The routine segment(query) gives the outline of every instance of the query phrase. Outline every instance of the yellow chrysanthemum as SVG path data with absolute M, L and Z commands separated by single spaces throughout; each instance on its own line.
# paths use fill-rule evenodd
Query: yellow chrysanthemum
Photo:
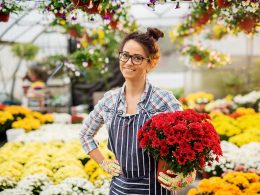
M 40 121 L 36 119 L 32 118 L 26 118 L 22 119 L 18 121 L 13 122 L 12 125 L 13 128 L 21 128 L 25 129 L 26 132 L 28 132 L 32 130 L 38 129 L 40 126 Z
M 93 183 L 97 180 L 99 180 L 102 176 L 109 177 L 109 174 L 108 174 L 101 169 L 100 168 L 98 169 L 90 176 L 89 181 Z
M 10 112 L 6 111 L 0 111 L 0 125 L 4 124 L 6 121 L 10 120 L 10 121 L 14 120 L 14 118 L 12 114 Z
M 196 92 L 198 93 L 193 93 L 189 94 L 186 98 L 187 101 L 189 106 L 192 105 L 190 106 L 195 106 L 193 105 L 202 101 L 205 103 L 209 102 L 213 100 L 214 100 L 214 95 L 210 93 L 202 92 Z
M 51 170 L 44 166 L 35 165 L 31 165 L 33 166 L 27 168 L 26 170 L 25 168 L 22 176 L 22 178 L 27 176 L 30 175 L 37 174 L 41 174 L 39 173 L 45 174 L 50 178 L 52 178 L 53 174 L 53 172 Z
M 63 180 L 69 177 L 75 177 L 84 178 L 88 178 L 87 174 L 85 173 L 83 169 L 82 169 L 77 166 L 69 165 L 70 166 L 66 166 L 61 168 L 55 173 L 54 172 L 53 179 L 56 184 L 61 182 Z
M 6 111 L 7 111 L 13 115 L 17 115 L 21 114 L 26 115 L 32 112 L 31 111 L 31 110 L 25 107 L 19 106 L 8 106 L 3 109 Z

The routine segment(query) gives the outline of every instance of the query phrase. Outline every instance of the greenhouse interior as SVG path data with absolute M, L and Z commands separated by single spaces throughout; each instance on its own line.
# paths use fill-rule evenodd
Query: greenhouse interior
M 167 194 L 190 195 L 253 195 L 260 194 L 260 27 L 260 0 L 110 0 L 0 0 L 0 195 L 72 195 L 145 194 L 162 195 Z

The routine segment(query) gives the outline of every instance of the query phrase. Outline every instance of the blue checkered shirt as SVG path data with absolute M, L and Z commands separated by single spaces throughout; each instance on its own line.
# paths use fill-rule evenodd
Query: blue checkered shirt
M 93 137 L 104 123 L 108 129 L 109 127 L 113 116 L 119 92 L 120 92 L 120 96 L 118 108 L 118 112 L 123 113 L 123 116 L 126 115 L 126 100 L 124 91 L 125 87 L 125 83 L 121 88 L 114 89 L 109 91 L 105 93 L 103 98 L 98 102 L 83 123 L 83 126 L 80 131 L 80 140 L 84 150 L 88 153 L 94 149 L 97 148 L 97 144 L 93 138 Z M 172 93 L 166 90 L 152 86 L 152 95 L 149 103 L 146 108 L 150 116 L 154 115 L 161 112 L 170 112 L 179 110 L 183 110 L 181 106 L 177 99 L 174 97 Z M 150 85 L 151 85 L 147 79 L 144 92 L 141 97 L 140 101 L 137 105 L 137 113 L 144 107 L 144 101 Z

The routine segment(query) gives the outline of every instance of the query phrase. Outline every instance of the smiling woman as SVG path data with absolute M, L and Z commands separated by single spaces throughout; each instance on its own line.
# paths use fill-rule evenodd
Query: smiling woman
M 182 109 L 179 103 L 171 92 L 159 88 L 152 85 L 147 79 L 147 73 L 157 65 L 160 57 L 160 52 L 157 40 L 164 35 L 161 31 L 155 28 L 148 28 L 146 33 L 138 32 L 134 32 L 126 36 L 122 42 L 119 52 L 120 69 L 125 81 L 124 85 L 120 88 L 109 91 L 104 96 L 98 103 L 85 121 L 80 133 L 80 138 L 84 149 L 104 170 L 114 176 L 112 180 L 110 191 L 110 195 L 119 194 L 142 194 L 171 195 L 171 191 L 161 186 L 156 175 L 158 162 L 151 156 L 140 148 L 137 138 L 137 131 L 144 123 L 154 115 L 163 112 L 174 112 Z M 116 160 L 112 161 L 104 158 L 93 138 L 93 137 L 100 128 L 103 123 L 107 124 L 109 137 L 108 148 L 116 155 Z M 172 178 L 172 181 L 177 183 L 179 181 Z

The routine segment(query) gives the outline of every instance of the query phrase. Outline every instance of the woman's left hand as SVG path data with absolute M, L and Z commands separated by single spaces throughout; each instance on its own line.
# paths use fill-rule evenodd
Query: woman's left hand
M 181 174 L 175 174 L 172 170 L 168 170 L 167 169 L 166 174 L 162 172 L 159 173 L 158 179 L 162 186 L 163 187 L 171 191 L 174 191 L 182 188 L 185 187 L 190 184 L 195 180 L 196 175 L 196 171 L 193 171 L 193 172 L 189 174 L 185 177 Z

